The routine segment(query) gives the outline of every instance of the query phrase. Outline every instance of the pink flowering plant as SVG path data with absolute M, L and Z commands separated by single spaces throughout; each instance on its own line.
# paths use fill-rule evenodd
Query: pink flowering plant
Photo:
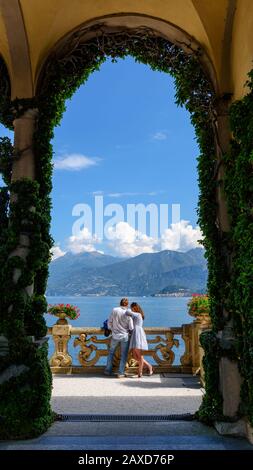
M 202 315 L 208 315 L 210 310 L 210 307 L 209 298 L 207 295 L 197 294 L 193 294 L 192 297 L 188 303 L 189 314 L 193 316 Z
M 57 316 L 59 316 L 59 314 L 64 313 L 68 318 L 73 320 L 77 319 L 80 315 L 80 311 L 78 307 L 70 304 L 59 304 L 53 305 L 49 304 L 48 307 L 48 313 Z

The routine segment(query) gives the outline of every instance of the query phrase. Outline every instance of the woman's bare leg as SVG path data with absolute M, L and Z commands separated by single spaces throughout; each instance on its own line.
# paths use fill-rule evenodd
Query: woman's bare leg
M 137 349 L 133 349 L 132 352 L 132 356 L 135 361 L 137 361 L 138 365 L 139 368 L 139 358 L 138 351 Z
M 143 356 L 141 350 L 139 350 L 137 349 L 136 351 L 138 363 L 138 376 L 141 377 L 143 372 L 143 367 L 144 363 Z
M 138 361 L 138 352 L 137 351 L 139 350 L 133 349 L 132 352 L 133 358 Z
M 142 376 L 144 365 L 145 364 L 151 374 L 152 370 L 152 366 L 143 358 L 142 351 L 138 349 L 133 349 L 132 353 L 135 360 L 136 359 L 138 363 L 138 376 Z
M 146 360 L 143 358 L 143 361 L 144 367 L 145 365 L 151 374 L 153 372 L 153 368 L 151 364 Z
M 143 357 L 141 353 L 140 355 L 139 370 L 139 374 L 138 372 L 139 377 L 141 377 L 143 373 L 143 367 L 144 363 L 143 362 Z
M 135 359 L 138 363 L 138 369 L 139 371 L 140 363 L 140 350 L 136 349 L 133 349 L 133 354 Z

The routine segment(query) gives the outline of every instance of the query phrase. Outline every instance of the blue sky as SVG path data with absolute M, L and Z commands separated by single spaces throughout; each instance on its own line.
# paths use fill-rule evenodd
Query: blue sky
M 171 224 L 171 204 L 181 204 L 181 219 L 190 223 L 184 223 L 183 249 L 188 249 L 196 245 L 196 211 L 198 192 L 197 183 L 196 158 L 199 153 L 189 115 L 185 109 L 179 108 L 174 104 L 174 87 L 172 78 L 166 74 L 152 71 L 148 66 L 135 63 L 131 57 L 113 64 L 109 59 L 99 71 L 92 74 L 89 79 L 67 103 L 67 108 L 60 126 L 55 129 L 54 148 L 56 164 L 53 179 L 53 194 L 52 234 L 57 246 L 56 255 L 69 250 L 76 252 L 96 249 L 113 254 L 124 256 L 132 256 L 143 251 L 154 251 L 165 248 L 176 248 L 171 242 L 174 233 L 168 232 L 163 245 L 158 241 L 150 240 L 149 233 L 139 239 L 127 224 L 119 225 L 119 232 L 110 242 L 104 241 L 98 243 L 94 235 L 89 234 L 87 230 L 82 239 L 78 240 L 72 236 L 72 226 L 76 218 L 72 216 L 73 205 L 80 203 L 94 205 L 94 193 L 104 195 L 104 205 L 111 203 L 122 204 L 124 211 L 127 204 L 169 204 L 169 220 Z M 0 128 L 1 135 L 6 135 L 5 129 Z

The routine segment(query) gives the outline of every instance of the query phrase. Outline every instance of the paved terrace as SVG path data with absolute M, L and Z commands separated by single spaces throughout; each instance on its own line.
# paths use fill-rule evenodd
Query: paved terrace
M 144 376 L 141 378 L 126 377 L 121 379 L 114 377 L 110 377 L 94 375 L 78 376 L 54 376 L 53 386 L 52 405 L 53 409 L 58 413 L 67 414 L 71 413 L 84 414 L 114 414 L 135 415 L 142 414 L 161 415 L 191 413 L 195 413 L 199 407 L 203 395 L 203 391 L 199 382 L 199 378 L 188 375 L 164 374 L 155 374 L 150 377 Z
M 168 415 L 190 413 L 194 413 L 200 405 L 203 393 L 198 377 L 172 374 L 156 374 L 150 377 L 118 379 L 114 377 L 109 377 L 89 375 L 83 376 L 54 376 L 52 403 L 53 409 L 59 414 L 75 414 L 94 415 L 85 420 L 69 421 L 58 421 L 42 436 L 33 440 L 0 442 L 0 450 L 135 450 L 239 450 L 253 450 L 253 447 L 245 439 L 220 436 L 215 430 L 196 421 L 165 421 L 160 419 L 158 415 Z M 109 415 L 110 420 L 101 421 L 101 415 Z M 137 415 L 145 415 L 144 420 L 138 420 Z M 123 422 L 119 415 L 125 415 Z

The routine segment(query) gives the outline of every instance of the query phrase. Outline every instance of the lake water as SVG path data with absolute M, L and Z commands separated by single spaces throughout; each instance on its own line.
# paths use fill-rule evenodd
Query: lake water
M 187 312 L 187 303 L 190 299 L 186 297 L 137 297 L 133 298 L 129 297 L 129 302 L 136 301 L 142 306 L 145 316 L 144 327 L 178 327 L 185 323 L 191 323 L 193 319 Z M 102 327 L 104 322 L 111 313 L 113 307 L 118 306 L 120 301 L 121 297 L 64 297 L 47 297 L 48 303 L 51 304 L 63 303 L 65 304 L 69 303 L 78 306 L 80 310 L 80 317 L 76 320 L 68 321 L 74 326 L 97 327 Z M 183 354 L 183 345 L 181 340 L 180 348 L 174 348 L 175 356 L 175 360 L 174 364 L 179 364 L 181 355 Z M 73 363 L 78 365 L 77 353 L 77 349 L 72 346 L 71 340 L 69 346 L 69 351 L 73 358 Z M 45 316 L 48 327 L 56 323 L 57 318 L 48 314 Z M 53 352 L 53 343 L 50 337 L 49 348 L 49 357 Z

